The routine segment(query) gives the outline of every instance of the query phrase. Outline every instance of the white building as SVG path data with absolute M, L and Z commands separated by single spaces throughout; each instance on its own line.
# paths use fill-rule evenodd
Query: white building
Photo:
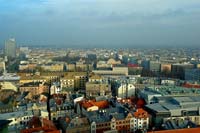
M 127 83 L 121 83 L 118 89 L 117 90 L 117 96 L 121 98 L 125 98 L 128 97 L 136 95 L 135 94 L 135 86 L 133 84 Z

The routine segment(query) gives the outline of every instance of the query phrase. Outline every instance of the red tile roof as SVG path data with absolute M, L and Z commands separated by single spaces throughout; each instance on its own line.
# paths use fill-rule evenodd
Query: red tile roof
M 138 108 L 136 112 L 134 112 L 134 117 L 139 118 L 147 118 L 148 117 L 148 113 L 144 110 L 141 108 L 139 108 L 139 110 Z
M 139 65 L 138 64 L 134 64 L 128 63 L 128 67 L 139 67 Z
M 188 88 L 200 88 L 200 85 L 198 84 L 192 84 L 186 83 L 182 86 Z
M 101 109 L 108 108 L 109 106 L 109 102 L 107 101 L 99 101 L 97 102 L 89 100 L 90 101 L 84 101 L 80 104 L 86 109 L 93 106 L 98 106 L 100 110 Z
M 47 119 L 42 118 L 44 119 L 42 119 L 43 123 L 43 126 L 41 127 L 37 127 L 26 129 L 21 130 L 20 133 L 30 133 L 43 131 L 45 133 L 60 133 L 60 131 L 56 129 L 56 128 L 53 122 Z

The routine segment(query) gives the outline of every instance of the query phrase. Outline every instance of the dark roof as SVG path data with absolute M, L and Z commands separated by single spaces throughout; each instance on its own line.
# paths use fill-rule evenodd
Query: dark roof
M 29 92 L 27 91 L 24 92 L 16 98 L 16 101 L 20 102 L 18 101 L 20 101 L 27 96 Z
M 10 120 L 0 120 L 0 129 L 7 125 L 12 121 Z

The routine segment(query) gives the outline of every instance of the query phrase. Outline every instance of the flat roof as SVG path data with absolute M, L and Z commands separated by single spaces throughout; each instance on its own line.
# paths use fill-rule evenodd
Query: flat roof
M 152 110 L 154 110 L 154 111 L 159 113 L 160 112 L 170 112 L 159 103 L 154 103 L 156 104 L 152 104 L 146 105 L 146 107 Z
M 200 133 L 200 128 L 186 128 L 182 129 L 170 130 L 154 131 L 150 131 L 147 133 L 153 133 L 151 132 L 156 133 Z

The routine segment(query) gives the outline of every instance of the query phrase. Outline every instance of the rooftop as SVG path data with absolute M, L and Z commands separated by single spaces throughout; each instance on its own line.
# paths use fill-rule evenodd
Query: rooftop
M 89 100 L 91 101 L 84 101 L 82 102 L 82 106 L 86 109 L 93 106 L 98 106 L 99 109 L 103 109 L 109 107 L 109 102 L 107 100 L 101 101 L 93 101 Z
M 184 128 L 186 129 L 181 129 L 171 130 L 167 130 L 157 131 L 153 131 L 153 133 L 200 133 L 200 128 Z M 152 131 L 151 131 L 147 133 L 152 133 Z

